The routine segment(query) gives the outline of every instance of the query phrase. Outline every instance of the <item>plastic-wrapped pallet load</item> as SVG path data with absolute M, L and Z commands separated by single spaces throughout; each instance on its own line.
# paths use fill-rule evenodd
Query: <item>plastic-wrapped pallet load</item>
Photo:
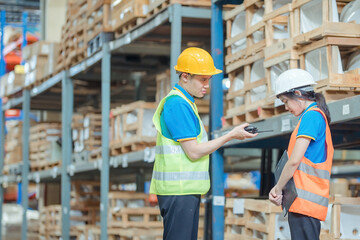
M 1 207 L 3 208 L 2 225 L 2 235 L 3 233 L 2 239 L 7 240 L 20 240 L 21 238 L 22 215 L 23 213 L 22 206 L 17 204 L 5 204 Z M 38 211 L 32 210 L 27 210 L 27 216 L 28 226 L 30 223 L 30 221 L 35 221 L 35 222 L 39 220 L 39 215 Z M 27 239 L 31 240 L 31 237 Z

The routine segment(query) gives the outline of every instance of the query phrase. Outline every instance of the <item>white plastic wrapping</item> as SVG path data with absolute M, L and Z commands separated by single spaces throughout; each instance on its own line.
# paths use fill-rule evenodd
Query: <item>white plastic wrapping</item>
M 232 25 L 231 30 L 231 38 L 232 38 L 241 33 L 245 31 L 246 27 L 245 26 L 245 12 L 243 11 L 244 12 L 240 12 L 235 18 Z M 234 53 L 238 51 L 246 48 L 246 38 L 243 38 L 241 39 L 233 44 L 232 43 L 231 49 L 232 53 Z
M 342 10 L 342 11 L 340 15 L 340 21 L 343 22 L 354 22 L 358 24 L 360 24 L 360 0 L 356 0 L 349 2 Z
M 264 60 L 265 59 L 261 59 L 257 61 L 252 65 L 252 67 L 250 77 L 250 82 L 254 82 L 259 80 L 265 77 Z M 251 102 L 255 102 L 262 99 L 266 98 L 266 85 L 262 85 L 257 87 L 256 87 L 251 90 L 250 89 Z
M 323 24 L 323 12 L 318 10 L 322 9 L 322 0 L 313 0 L 308 3 L 303 5 L 300 9 L 300 27 L 301 33 L 305 33 L 310 31 L 319 27 Z M 331 22 L 339 22 L 339 17 L 337 11 L 337 9 L 336 0 L 330 0 L 331 7 L 333 10 L 329 17 L 332 19 Z
M 342 205 L 341 207 L 340 220 L 340 227 L 341 239 L 360 239 L 360 228 L 359 224 L 360 220 L 360 206 L 358 205 Z M 329 204 L 327 216 L 325 221 L 321 223 L 321 228 L 325 230 L 330 230 L 331 226 L 331 220 L 332 204 Z
M 143 119 L 142 136 L 146 136 L 153 137 L 157 135 L 157 131 L 152 121 L 153 116 L 155 112 L 155 109 L 145 109 L 144 112 Z
M 22 215 L 23 211 L 22 206 L 17 204 L 3 204 L 2 209 L 3 207 L 2 226 L 2 239 L 7 240 L 20 240 L 21 238 Z M 27 210 L 27 221 L 38 221 L 39 219 L 39 215 L 38 211 L 32 210 Z
M 283 26 L 285 25 L 281 25 L 275 24 L 274 27 L 274 39 L 286 39 L 290 37 L 289 30 L 290 25 L 288 20 L 288 26 L 288 27 Z M 292 2 L 292 0 L 275 0 L 274 3 L 273 10 L 275 10 L 283 6 Z M 281 16 L 288 16 L 288 18 L 289 20 L 289 13 L 286 13 Z
M 263 19 L 264 12 L 264 8 L 262 7 L 255 12 L 251 21 L 251 26 L 255 25 Z M 260 41 L 264 39 L 264 31 L 257 31 L 253 33 L 253 39 L 254 43 L 260 42 Z
M 360 68 L 360 50 L 353 52 L 348 59 L 348 61 L 346 67 L 345 66 L 346 71 L 354 70 L 355 69 Z
M 289 60 L 286 60 L 271 67 L 270 70 L 270 75 L 271 87 L 274 92 L 275 90 L 276 81 L 280 74 L 289 69 L 290 69 L 290 65 Z M 276 107 L 283 105 L 283 104 L 280 99 L 275 98 L 274 105 Z
M 243 70 L 238 74 L 237 74 L 233 81 L 233 91 L 237 91 L 243 89 L 244 87 L 244 74 Z M 234 106 L 236 107 L 240 106 L 244 104 L 244 96 L 239 96 L 234 98 Z
M 313 77 L 315 81 L 320 81 L 318 80 L 326 79 L 329 77 L 329 73 L 327 61 L 327 55 L 326 48 L 328 47 L 321 47 L 323 48 L 316 49 L 305 54 L 305 70 L 307 70 Z M 343 73 L 343 70 L 341 60 L 340 52 L 338 47 L 333 45 L 332 49 L 333 55 L 332 57 L 336 56 L 338 60 L 338 62 L 337 66 L 338 70 L 337 73 Z

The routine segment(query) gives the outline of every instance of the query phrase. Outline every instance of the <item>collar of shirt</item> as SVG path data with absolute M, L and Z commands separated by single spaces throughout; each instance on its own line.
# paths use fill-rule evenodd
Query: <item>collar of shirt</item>
M 176 82 L 174 89 L 180 91 L 187 99 L 193 103 L 194 103 L 194 98 L 184 89 L 177 83 Z
M 306 112 L 312 108 L 317 107 L 317 103 L 315 102 L 313 103 L 311 103 L 303 112 L 300 117 L 301 118 Z

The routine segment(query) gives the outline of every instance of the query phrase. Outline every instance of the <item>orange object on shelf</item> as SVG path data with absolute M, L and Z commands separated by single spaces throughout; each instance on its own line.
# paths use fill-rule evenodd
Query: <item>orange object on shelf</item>
M 6 65 L 6 70 L 9 71 L 13 71 L 16 65 L 20 64 L 22 58 L 14 51 L 12 51 L 4 57 Z

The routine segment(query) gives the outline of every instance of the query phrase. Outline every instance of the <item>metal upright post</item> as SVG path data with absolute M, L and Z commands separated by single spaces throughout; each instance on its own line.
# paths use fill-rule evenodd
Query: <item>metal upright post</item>
M 172 87 L 178 82 L 178 78 L 174 69 L 173 69 L 177 62 L 177 59 L 181 52 L 182 29 L 182 21 L 181 8 L 182 8 L 180 4 L 174 4 L 168 9 L 170 9 L 170 13 L 169 20 L 171 23 L 171 48 L 170 61 L 171 83 L 171 87 Z
M 213 215 L 212 220 L 212 239 L 216 240 L 220 240 L 224 239 L 224 207 L 225 203 L 223 179 L 224 171 L 223 157 L 222 150 L 216 150 L 211 156 L 211 160 L 212 166 L 211 170 L 212 176 L 211 178 L 212 182 L 212 211 Z M 223 57 L 223 31 L 222 8 L 222 4 L 216 5 L 213 0 L 211 10 L 212 14 L 211 21 L 211 52 L 216 68 L 223 69 L 224 62 Z M 221 128 L 221 118 L 223 115 L 223 92 L 222 87 L 223 73 L 213 76 L 211 83 L 210 114 L 210 131 L 212 132 Z
M 5 19 L 6 14 L 5 10 L 1 10 L 0 34 L 0 40 L 1 38 L 0 47 L 0 76 L 3 76 L 6 72 L 5 66 L 5 62 L 3 53 L 4 49 L 4 30 L 6 18 Z
M 107 240 L 108 235 L 107 232 L 108 204 L 109 182 L 109 126 L 110 104 L 110 93 L 111 71 L 111 55 L 109 46 L 108 42 L 103 45 L 103 54 L 101 66 L 101 86 L 102 108 L 102 154 L 101 177 L 101 201 L 100 205 L 101 235 L 101 240 Z
M 73 110 L 73 98 L 74 100 L 73 91 L 73 84 L 72 79 L 70 79 L 68 75 L 68 71 L 63 71 L 62 88 L 62 159 L 61 182 L 61 194 L 62 216 L 62 240 L 70 240 L 70 202 L 71 180 L 70 176 L 67 171 L 67 169 L 70 164 L 72 157 L 72 146 L 71 129 L 71 125 Z
M 27 31 L 27 20 L 28 14 L 27 12 L 23 12 L 22 16 L 23 20 L 23 39 L 21 49 L 25 49 L 24 48 L 27 44 L 27 37 L 26 39 Z M 22 60 L 21 64 L 23 64 L 26 62 L 23 59 Z
M 5 132 L 5 119 L 2 102 L 2 99 L 0 98 L 0 141 L 0 176 L 1 176 L 3 172 L 4 160 L 4 144 L 5 136 L 4 138 Z M 3 215 L 2 208 L 4 202 L 3 199 L 4 196 L 3 193 L 3 187 L 1 183 L 0 186 L 0 226 L 2 226 L 2 213 Z M 2 227 L 0 227 L 0 240 L 2 240 Z
M 22 223 L 21 240 L 27 240 L 27 220 L 28 198 L 28 187 L 29 179 L 28 181 L 29 169 L 29 139 L 30 117 L 30 90 L 25 89 L 23 92 L 23 118 L 22 141 L 22 157 L 23 161 L 22 166 L 22 183 L 21 185 L 22 189 L 21 200 L 23 212 L 22 219 Z

